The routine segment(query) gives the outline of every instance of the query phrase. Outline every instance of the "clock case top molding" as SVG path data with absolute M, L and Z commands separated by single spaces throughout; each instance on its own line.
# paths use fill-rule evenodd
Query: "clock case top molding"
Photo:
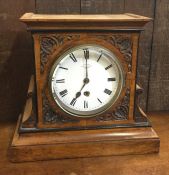
M 28 91 L 28 96 L 26 104 L 22 114 L 20 116 L 15 134 L 10 151 L 10 159 L 13 161 L 26 161 L 30 159 L 20 157 L 20 146 L 17 150 L 17 146 L 27 145 L 26 138 L 32 136 L 32 139 L 38 138 L 39 133 L 44 143 L 48 145 L 47 150 L 50 146 L 49 145 L 54 143 L 57 141 L 51 142 L 46 138 L 46 134 L 51 131 L 57 138 L 58 132 L 63 133 L 63 138 L 66 137 L 68 142 L 71 142 L 65 133 L 66 132 L 70 132 L 73 134 L 79 132 L 78 138 L 88 131 L 89 135 L 86 138 L 85 142 L 95 142 L 98 138 L 102 144 L 106 138 L 105 136 L 100 138 L 100 134 L 106 131 L 108 135 L 111 133 L 122 134 L 119 139 L 124 141 L 126 143 L 125 139 L 130 139 L 134 142 L 133 138 L 141 139 L 141 144 L 142 143 L 149 138 L 151 145 L 148 149 L 143 146 L 140 151 L 136 151 L 134 147 L 132 153 L 142 153 L 158 152 L 159 146 L 159 140 L 145 114 L 138 105 L 139 101 L 139 95 L 144 91 L 136 83 L 137 56 L 140 32 L 143 30 L 143 26 L 152 19 L 150 18 L 129 13 L 116 15 L 45 15 L 30 13 L 26 13 L 19 19 L 27 25 L 27 28 L 32 34 L 34 42 L 35 62 L 35 75 L 31 75 Z M 75 46 L 82 45 L 85 44 L 96 44 L 108 49 L 114 53 L 120 61 L 124 71 L 125 83 L 119 98 L 110 108 L 103 113 L 89 118 L 84 118 L 72 116 L 61 110 L 51 98 L 48 82 L 49 74 L 52 66 L 57 58 L 58 58 L 66 51 Z M 74 157 L 84 157 L 80 151 L 79 156 L 75 156 L 72 152 L 71 155 L 55 156 L 51 154 L 49 159 L 53 158 Z M 133 135 L 131 133 L 131 138 L 125 137 L 123 132 L 132 132 L 129 130 L 134 128 L 138 128 L 138 132 L 133 132 Z M 108 150 L 112 153 L 103 153 L 103 155 L 114 155 L 113 151 Z M 34 160 L 36 156 L 32 154 L 30 160 Z M 39 160 L 45 160 L 44 156 L 40 156 Z M 112 135 L 110 140 L 114 141 L 114 136 Z M 139 138 L 138 134 L 141 131 L 141 137 Z M 117 128 L 123 129 L 116 132 Z M 17 138 L 22 138 L 20 143 Z M 96 153 L 96 155 L 101 155 L 100 153 Z M 91 156 L 95 156 L 92 152 Z M 128 148 L 126 153 L 129 153 Z M 83 149 L 85 145 L 82 144 Z M 39 144 L 31 142 L 33 144 Z M 17 154 L 19 157 L 15 157 Z

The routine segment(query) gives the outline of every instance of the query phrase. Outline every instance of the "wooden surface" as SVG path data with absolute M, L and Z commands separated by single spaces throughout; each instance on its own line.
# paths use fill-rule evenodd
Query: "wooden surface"
M 11 138 L 15 125 L 15 123 L 9 121 L 0 124 L 0 152 L 1 156 L 0 165 L 0 174 L 11 175 L 19 174 L 30 175 L 44 175 L 48 174 L 53 175 L 111 175 L 115 173 L 117 175 L 143 175 L 147 174 L 152 175 L 169 175 L 168 168 L 169 170 L 169 151 L 168 153 L 169 147 L 169 140 L 167 139 L 169 134 L 169 113 L 160 112 L 156 113 L 153 113 L 149 116 L 156 131 L 160 137 L 161 143 L 160 153 L 158 154 L 137 155 L 123 156 L 114 156 L 91 158 L 67 159 L 62 160 L 42 161 L 31 163 L 21 163 L 17 164 L 15 163 L 11 163 L 8 161 L 6 156 L 10 138 Z
M 26 99 L 27 88 L 30 76 L 32 72 L 32 66 L 34 61 L 33 58 L 33 49 L 32 44 L 31 35 L 25 31 L 25 26 L 19 22 L 18 18 L 27 11 L 35 11 L 34 0 L 30 0 L 26 1 L 18 0 L 14 1 L 8 0 L 6 2 L 0 1 L 0 80 L 1 84 L 0 93 L 0 120 L 6 120 L 7 118 L 15 120 L 22 109 Z
M 29 78 L 32 72 L 31 68 L 33 67 L 33 54 L 32 39 L 29 33 L 25 32 L 25 25 L 19 22 L 18 18 L 26 12 L 33 12 L 49 14 L 51 13 L 56 14 L 77 14 L 81 13 L 86 14 L 103 14 L 126 13 L 135 13 L 155 18 L 155 21 L 146 25 L 145 32 L 142 33 L 140 40 L 141 41 L 139 54 L 138 81 L 140 85 L 144 87 L 144 93 L 140 99 L 141 106 L 146 107 L 147 102 L 146 98 L 148 93 L 148 111 L 162 109 L 167 110 L 169 105 L 169 85 L 168 56 L 169 52 L 167 39 L 168 40 L 169 26 L 168 28 L 169 20 L 168 16 L 169 8 L 168 0 L 92 0 L 49 0 L 51 1 L 43 0 L 26 0 L 28 1 L 18 0 L 13 1 L 9 0 L 4 1 L 0 1 L 0 21 L 1 25 L 0 30 L 0 79 L 1 83 L 0 98 L 0 120 L 12 119 L 15 120 L 22 109 L 26 98 L 27 88 L 29 82 Z M 149 84 L 149 70 L 151 74 Z M 157 103 L 156 99 L 160 99 Z M 148 89 L 148 83 L 149 85 L 149 92 Z M 151 64 L 151 71 L 150 69 Z
M 154 130 L 150 127 L 130 128 L 119 128 L 96 130 L 90 130 L 70 131 L 50 132 L 28 133 L 24 133 L 18 134 L 18 130 L 20 125 L 20 117 L 11 143 L 8 154 L 9 159 L 13 162 L 17 162 L 32 161 L 70 158 L 95 157 L 101 156 L 120 155 L 140 154 L 157 153 L 159 152 L 160 141 L 158 136 Z
M 46 160 L 62 158 L 87 157 L 118 155 L 139 154 L 143 154 L 159 152 L 159 139 L 157 135 L 151 127 L 127 128 L 121 128 L 89 130 L 70 131 L 50 132 L 40 132 L 36 133 L 32 132 L 26 133 L 22 133 L 18 134 L 19 127 L 23 125 L 27 119 L 28 113 L 30 116 L 31 102 L 30 94 L 34 93 L 33 92 L 34 82 L 34 78 L 33 75 L 30 79 L 30 82 L 28 90 L 28 99 L 25 108 L 24 113 L 22 118 L 19 118 L 13 139 L 9 149 L 8 158 L 13 162 L 33 161 L 42 160 Z
M 81 0 L 81 13 L 84 14 L 115 14 L 124 13 L 125 0 L 105 0 L 107 1 L 103 0 Z
M 67 31 L 63 33 L 47 33 L 37 33 L 33 35 L 34 37 L 36 72 L 37 95 L 38 113 L 38 128 L 50 127 L 61 128 L 83 127 L 106 126 L 112 124 L 129 123 L 133 122 L 134 116 L 133 114 L 134 110 L 135 84 L 136 71 L 137 53 L 139 33 L 124 31 L 122 33 L 118 32 L 113 33 L 109 32 L 103 33 L 96 32 L 92 33 L 88 32 L 67 32 Z M 75 123 L 74 120 L 66 121 L 67 118 L 71 119 L 70 115 L 65 112 L 56 104 L 51 95 L 49 86 L 47 86 L 48 82 L 48 78 L 52 67 L 55 61 L 59 57 L 72 47 L 84 44 L 97 44 L 106 48 L 113 51 L 113 52 L 117 57 L 120 61 L 123 67 L 123 70 L 125 74 L 126 83 L 124 88 L 123 88 L 118 100 L 109 109 L 99 115 L 95 118 L 73 118 L 77 121 Z M 64 124 L 61 125 L 59 121 L 55 122 L 44 122 L 47 115 L 45 111 L 45 107 L 44 103 L 46 95 L 48 102 L 46 102 L 50 108 L 54 110 L 58 116 L 62 116 L 65 120 Z M 129 108 L 127 105 L 126 108 L 130 110 L 126 114 L 121 110 L 120 118 L 113 119 L 110 114 L 113 114 L 116 110 L 118 113 L 118 107 L 121 106 L 126 95 L 127 89 L 130 89 Z M 41 55 L 45 50 L 41 47 L 39 47 L 43 45 L 43 38 L 47 37 L 53 39 L 51 38 L 56 38 L 54 43 L 58 43 L 59 41 L 57 38 L 62 38 L 62 43 L 56 44 L 52 46 L 48 43 L 49 48 L 47 49 L 51 51 L 42 59 Z M 123 47 L 123 45 L 109 44 L 115 42 L 119 40 L 128 41 L 128 48 Z M 130 53 L 126 50 L 132 49 L 131 59 L 133 61 L 127 61 L 126 55 Z M 112 37 L 119 38 L 119 39 L 112 41 L 110 38 Z M 131 64 L 132 70 L 128 70 L 129 64 Z M 44 72 L 40 72 L 43 65 Z M 42 64 L 42 60 L 47 60 L 46 62 Z M 110 119 L 106 119 L 106 116 L 110 116 Z M 68 40 L 66 39 L 71 36 L 71 39 Z M 104 119 L 98 119 L 102 117 Z M 131 47 L 129 46 L 132 42 Z M 53 113 L 50 115 L 53 116 Z
M 94 0 L 81 0 L 81 13 L 84 14 L 94 14 L 103 13 L 107 14 L 116 13 L 128 13 L 128 12 L 132 13 L 136 13 L 136 14 L 148 16 L 154 18 L 154 14 L 155 2 L 154 0 L 141 0 L 143 1 L 137 0 L 106 0 L 106 4 L 104 0 L 98 0 L 100 1 Z M 141 33 L 139 48 L 138 59 L 137 79 L 137 83 L 141 85 L 143 87 L 144 91 L 144 92 L 141 99 L 140 97 L 140 106 L 145 110 L 146 110 L 147 98 L 148 91 L 149 75 L 150 62 L 151 54 L 152 36 L 153 32 L 153 22 L 149 22 L 144 28 L 146 30 Z
M 106 30 L 123 30 L 127 29 L 136 30 L 142 30 L 142 28 L 147 22 L 152 21 L 152 18 L 151 18 L 130 13 L 120 14 L 109 14 L 86 15 L 75 15 L 67 14 L 63 15 L 49 14 L 43 14 L 25 13 L 24 15 L 20 17 L 20 21 L 26 23 L 28 30 L 33 31 L 37 31 L 42 30 L 40 31 L 47 30 L 47 31 L 54 30 L 93 30 L 97 31 L 101 30 L 105 31 Z
M 20 19 L 21 21 L 26 22 L 66 22 L 64 23 L 69 22 L 115 22 L 119 21 L 124 22 L 128 21 L 126 22 L 134 21 L 132 22 L 139 21 L 148 21 L 152 20 L 151 18 L 130 13 L 120 14 L 110 14 L 105 15 L 101 14 L 94 15 L 85 15 L 83 14 L 79 15 L 63 14 L 65 15 L 59 14 L 61 15 L 50 14 L 46 15 L 46 14 L 25 13 Z
M 169 11 L 169 1 L 165 0 L 161 1 L 157 0 L 156 3 L 155 15 L 156 15 L 154 23 L 154 27 L 153 40 L 152 49 L 151 68 L 150 73 L 149 90 L 148 99 L 149 97 L 148 106 L 148 110 L 168 110 L 169 102 L 169 68 L 168 70 L 169 64 L 169 15 L 168 17 Z M 154 99 L 159 99 L 157 100 Z
M 140 106 L 145 110 L 147 109 L 147 100 L 149 77 L 149 73 L 151 58 L 151 50 L 153 33 L 153 29 L 154 21 L 150 21 L 145 27 L 144 25 L 144 30 L 145 31 L 141 32 L 139 47 L 138 58 L 137 80 L 137 82 L 144 90 L 143 94 L 141 97 L 139 101 Z M 136 14 L 144 15 L 150 17 L 154 19 L 155 18 L 154 14 L 155 2 L 154 0 L 132 0 L 128 0 L 126 1 L 125 2 L 125 12 L 138 13 Z
M 36 5 L 36 11 L 37 13 L 50 14 L 80 14 L 81 8 L 80 1 L 82 0 L 49 0 L 51 1 L 43 0 L 34 0 Z

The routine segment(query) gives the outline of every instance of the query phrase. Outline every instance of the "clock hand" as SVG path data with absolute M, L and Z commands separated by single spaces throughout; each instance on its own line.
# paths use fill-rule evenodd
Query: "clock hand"
M 81 96 L 81 92 L 85 86 L 85 85 L 89 83 L 89 79 L 87 78 L 86 77 L 83 81 L 83 85 L 80 90 L 80 91 L 76 93 L 75 99 L 79 98 Z
M 83 85 L 80 90 L 80 91 L 76 93 L 75 98 L 76 99 L 80 97 L 81 96 L 81 92 L 85 86 L 85 85 L 89 83 L 88 72 L 87 60 L 89 59 L 89 53 L 88 49 L 85 49 L 84 51 L 84 55 L 86 62 L 86 68 L 85 66 L 86 72 L 86 76 L 84 80 L 83 81 Z
M 86 80 L 88 77 L 88 69 L 87 62 L 87 58 L 85 58 L 86 60 L 86 68 L 85 66 L 86 70 Z
M 79 92 L 76 93 L 76 99 L 81 96 L 81 92 L 84 87 L 86 84 L 83 84 L 83 85 Z
M 87 61 L 89 58 L 89 50 L 88 49 L 84 49 L 84 55 L 86 62 L 86 66 L 85 67 L 86 71 L 86 75 L 85 79 L 87 80 L 83 80 L 89 82 L 88 75 L 88 66 Z

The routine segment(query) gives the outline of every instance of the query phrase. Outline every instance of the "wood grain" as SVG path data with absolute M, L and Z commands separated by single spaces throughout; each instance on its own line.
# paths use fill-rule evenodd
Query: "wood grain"
M 149 98 L 148 105 L 148 109 L 149 111 L 156 110 L 168 110 L 169 102 L 169 68 L 168 70 L 169 64 L 169 14 L 169 4 L 167 0 L 162 0 L 164 1 L 156 1 L 155 21 L 154 26 L 154 33 L 152 47 L 151 69 L 150 73 L 149 92 L 148 96 Z
M 43 33 L 34 34 L 35 51 L 36 73 L 37 90 L 38 114 L 38 127 L 41 128 L 47 127 L 50 128 L 60 128 L 83 127 L 106 126 L 113 124 L 118 123 L 133 123 L 134 100 L 135 90 L 135 81 L 136 65 L 136 61 L 138 38 L 139 34 L 132 33 L 132 35 L 127 33 L 115 33 L 107 32 L 103 34 L 98 32 L 93 33 L 83 32 L 62 32 L 60 33 L 55 33 L 49 34 Z M 44 109 L 44 103 L 43 105 L 42 99 L 45 100 L 44 95 L 46 96 L 49 102 L 50 110 L 54 110 L 58 116 L 62 116 L 62 118 L 72 118 L 69 114 L 65 113 L 55 102 L 51 96 L 50 90 L 48 86 L 46 86 L 48 83 L 48 79 L 51 68 L 56 60 L 58 58 L 67 50 L 71 48 L 79 45 L 88 44 L 96 44 L 96 43 L 108 49 L 113 51 L 113 52 L 118 58 L 123 66 L 124 73 L 126 71 L 126 86 L 123 90 L 119 98 L 116 103 L 103 113 L 96 116 L 104 118 L 109 115 L 110 119 L 103 119 L 100 123 L 98 118 L 73 118 L 76 120 L 71 120 L 63 123 L 57 122 L 51 123 L 53 122 L 44 122 L 46 116 L 45 109 L 42 114 L 42 109 Z M 132 51 L 133 55 L 132 60 L 132 72 L 128 72 L 128 65 L 129 63 L 119 49 L 114 46 L 107 41 L 107 39 L 113 36 L 124 40 L 128 39 L 133 47 Z M 52 38 L 53 36 L 63 38 L 62 44 L 57 45 L 57 44 L 50 48 L 52 52 L 46 57 L 48 61 L 44 64 L 44 71 L 42 74 L 40 71 L 41 66 L 40 57 L 40 47 L 41 43 L 45 37 Z M 126 120 L 124 116 L 124 118 L 120 120 L 116 119 L 117 120 L 111 119 L 110 114 L 117 110 L 118 106 L 120 106 L 123 100 L 126 93 L 126 89 L 131 89 L 130 91 L 131 95 L 129 101 L 130 101 L 129 114 L 127 113 L 128 118 Z M 123 47 L 123 53 L 125 53 L 125 49 Z M 71 39 L 67 40 L 71 35 Z M 50 115 L 54 115 L 53 113 Z
M 119 156 L 113 156 L 99 157 L 89 158 L 67 159 L 47 161 L 27 162 L 18 164 L 9 162 L 9 161 L 6 155 L 11 136 L 12 136 L 15 124 L 16 123 L 9 120 L 6 122 L 0 123 L 0 152 L 1 156 L 0 165 L 0 174 L 4 175 L 16 175 L 16 174 L 20 175 L 24 174 L 25 175 L 48 175 L 46 174 L 53 175 L 110 175 L 114 174 L 121 175 L 144 175 L 148 174 L 159 175 L 168 175 L 168 171 L 169 167 L 168 160 L 169 154 L 168 150 L 169 140 L 165 138 L 167 138 L 169 134 L 169 113 L 165 112 L 158 112 L 149 114 L 149 117 L 152 122 L 152 124 L 159 135 L 161 142 L 160 153 L 158 154 L 137 155 Z
M 153 31 L 153 20 L 144 27 L 144 31 L 141 34 L 140 38 L 138 56 L 138 60 L 137 79 L 137 83 L 143 87 L 144 91 L 144 92 L 139 101 L 141 107 L 145 110 L 147 109 L 148 84 L 149 78 L 150 61 L 151 53 L 151 47 Z M 126 0 L 125 3 L 125 12 L 136 13 L 140 15 L 144 15 L 149 17 L 154 18 L 154 13 L 155 1 L 153 0 Z
M 124 0 L 81 0 L 81 14 L 110 14 L 123 13 L 124 11 Z
M 132 12 L 152 17 L 155 15 L 155 27 L 154 29 L 155 33 L 153 48 L 153 54 L 151 64 L 151 74 L 149 87 L 150 91 L 148 107 L 148 110 L 168 110 L 168 89 L 169 85 L 168 80 L 168 62 L 166 57 L 168 53 L 168 49 L 167 42 L 163 42 L 168 38 L 168 0 L 161 1 L 161 0 L 155 2 L 155 0 L 124 0 L 102 0 L 49 0 L 51 1 L 43 0 L 32 0 L 24 1 L 20 0 L 14 1 L 8 0 L 4 2 L 0 1 L 0 22 L 1 20 L 0 35 L 1 40 L 0 43 L 0 78 L 1 82 L 0 101 L 0 120 L 7 120 L 10 118 L 16 119 L 24 104 L 26 95 L 27 85 L 29 80 L 30 70 L 33 64 L 33 58 L 31 37 L 25 30 L 25 26 L 20 23 L 17 19 L 25 12 L 50 13 L 68 13 L 66 14 L 75 13 L 80 13 L 80 12 L 88 14 L 93 13 L 108 14 L 115 13 Z M 144 108 L 146 105 L 147 81 L 151 51 L 151 44 L 152 24 L 148 24 L 145 31 L 141 37 L 142 46 L 140 45 L 139 61 L 138 76 L 140 80 L 139 83 L 144 87 L 145 91 L 143 99 L 141 97 L 141 104 Z M 144 44 L 144 43 L 148 37 L 148 44 Z M 157 104 L 155 99 L 160 99 Z M 145 54 L 142 53 L 145 49 Z M 21 79 L 18 79 L 19 75 Z
M 37 13 L 50 14 L 76 14 L 80 13 L 80 0 L 48 0 L 50 1 L 46 0 L 36 0 L 36 11 Z
M 132 128 L 128 127 L 105 129 L 98 129 L 98 127 L 106 127 L 121 123 L 125 126 L 125 123 L 135 123 L 134 118 L 134 109 L 136 78 L 136 68 L 137 58 L 138 40 L 141 28 L 146 23 L 152 19 L 146 17 L 133 14 L 105 15 L 47 15 L 26 13 L 21 17 L 21 21 L 25 22 L 31 31 L 38 30 L 33 34 L 34 42 L 36 80 L 37 90 L 37 117 L 38 119 L 36 132 L 30 130 L 26 134 L 19 132 L 22 121 L 19 117 L 17 126 L 12 143 L 9 149 L 9 157 L 12 162 L 32 161 L 65 158 L 94 157 L 95 156 L 122 155 L 135 154 L 158 153 L 160 140 L 154 130 L 150 127 Z M 126 82 L 119 97 L 115 103 L 108 108 L 101 114 L 89 118 L 81 117 L 77 118 L 59 108 L 51 95 L 48 84 L 49 74 L 54 63 L 67 50 L 73 47 L 85 44 L 97 44 L 112 51 L 121 63 Z M 77 31 L 77 26 L 84 27 L 94 27 L 99 31 L 90 33 L 89 29 L 85 28 L 81 31 Z M 60 130 L 49 133 L 44 130 L 46 127 L 60 129 Z M 65 32 L 61 31 L 66 26 L 68 22 L 73 31 L 66 30 Z M 44 47 L 44 38 L 48 38 L 53 44 L 46 42 Z M 29 109 L 29 105 L 26 105 L 24 112 L 26 114 Z M 109 27 L 115 29 L 117 32 L 108 31 Z M 69 127 L 72 128 L 72 131 L 63 131 Z M 55 31 L 50 33 L 51 25 Z M 63 26 L 58 29 L 60 22 Z M 105 31 L 101 28 L 104 23 Z M 57 118 L 51 123 L 53 117 Z M 48 53 L 45 51 L 46 47 L 48 48 Z M 46 120 L 49 116 L 49 124 Z M 47 31 L 43 32 L 41 30 L 42 28 Z M 69 120 L 62 120 L 69 117 Z M 119 32 L 119 28 L 124 30 Z M 60 37 L 61 42 L 57 41 Z
M 50 14 L 51 15 L 42 14 L 26 13 L 20 17 L 20 21 L 25 22 L 23 23 L 27 24 L 28 30 L 33 31 L 48 31 L 65 30 L 69 31 L 74 30 L 78 31 L 79 30 L 83 31 L 86 30 L 86 31 L 91 30 L 97 31 L 99 30 L 103 31 L 114 30 L 121 30 L 138 31 L 142 30 L 142 27 L 148 22 L 152 20 L 151 18 L 143 16 L 133 14 L 129 13 L 124 14 L 104 15 L 56 15 Z
M 155 6 L 155 0 L 145 0 L 141 1 L 137 0 L 117 0 L 71 0 L 52 0 L 48 1 L 44 0 L 36 0 L 36 11 L 39 13 L 68 13 L 66 14 L 75 13 L 84 13 L 88 14 L 93 13 L 98 14 L 109 13 L 114 13 L 133 12 L 151 17 L 154 17 L 153 13 L 157 13 L 155 21 L 156 22 L 155 29 L 154 45 L 152 61 L 151 65 L 152 69 L 151 77 L 149 101 L 149 110 L 164 110 L 168 109 L 168 89 L 169 85 L 168 80 L 168 72 L 166 55 L 168 54 L 166 48 L 164 52 L 162 45 L 164 44 L 163 40 L 167 38 L 168 34 L 168 30 L 165 26 L 168 22 L 167 13 L 168 15 L 168 5 L 167 1 L 157 1 Z M 25 12 L 35 12 L 35 0 L 24 1 L 18 0 L 15 3 L 9 0 L 7 0 L 5 4 L 1 1 L 0 9 L 1 19 L 0 38 L 1 36 L 0 49 L 0 69 L 1 83 L 2 81 L 0 94 L 1 102 L 0 113 L 3 118 L 8 118 L 12 117 L 16 119 L 25 98 L 27 84 L 30 73 L 23 73 L 28 69 L 22 68 L 20 63 L 19 69 L 15 69 L 11 77 L 10 75 L 10 70 L 15 68 L 16 63 L 20 62 L 19 57 L 23 61 L 22 57 L 26 56 L 32 58 L 33 56 L 31 44 L 31 38 L 29 34 L 23 31 L 24 25 L 20 24 L 18 21 L 19 16 Z M 141 41 L 139 57 L 138 78 L 139 79 L 138 83 L 144 87 L 145 91 L 140 103 L 144 107 L 146 106 L 146 102 L 148 78 L 148 74 L 151 51 L 152 24 L 148 24 L 145 31 L 141 36 Z M 18 71 L 24 76 L 26 74 L 27 80 L 23 77 L 21 81 L 17 82 L 19 74 Z M 160 99 L 160 103 L 155 103 L 154 96 L 154 91 L 156 94 L 156 98 Z M 33 64 L 33 59 L 31 63 L 22 63 L 31 67 Z M 158 58 L 154 50 L 160 50 Z M 148 38 L 148 44 L 144 45 L 144 41 Z M 20 48 L 24 45 L 24 50 L 22 53 Z M 15 11 L 10 9 L 15 6 Z M 166 28 L 159 34 L 162 28 Z M 159 89 L 164 89 L 164 91 L 159 91 Z M 15 100 L 11 101 L 11 96 Z M 21 89 L 16 92 L 17 88 Z M 142 54 L 144 50 L 146 54 Z M 23 82 L 22 86 L 19 82 Z M 10 93 L 9 89 L 13 89 Z M 3 94 L 7 94 L 5 98 Z M 154 10 L 156 5 L 156 12 Z M 29 62 L 31 60 L 25 59 Z M 165 67 L 161 65 L 165 65 Z
M 68 14 L 70 15 L 64 14 L 66 15 L 57 14 L 59 15 L 53 14 L 48 15 L 44 14 L 26 13 L 19 19 L 23 22 L 29 22 L 34 23 L 47 22 L 50 26 L 50 22 L 62 23 L 63 22 L 64 22 L 66 26 L 66 23 L 70 23 L 89 22 L 87 23 L 96 22 L 108 22 L 106 23 L 113 22 L 147 22 L 153 19 L 143 16 L 130 13 L 120 14 L 108 14 L 100 15 L 102 14 L 92 15 L 86 14 L 76 15 Z
M 18 134 L 18 128 L 20 125 L 20 118 L 19 118 L 16 130 L 13 139 L 12 143 L 10 146 L 8 154 L 9 158 L 12 162 L 19 162 L 30 161 L 45 160 L 56 159 L 69 158 L 88 157 L 118 155 L 138 154 L 157 153 L 159 150 L 159 146 L 160 142 L 158 137 L 154 130 L 150 127 L 130 128 L 122 128 L 97 130 L 75 131 L 67 131 L 55 132 L 47 133 L 49 132 L 36 133 Z
M 28 120 L 31 115 L 33 103 L 32 105 L 32 96 L 35 90 L 35 78 L 33 74 L 30 79 L 30 81 L 27 94 L 27 99 L 24 110 L 25 112 L 25 109 L 28 109 L 26 114 L 23 114 L 22 120 L 22 124 L 23 123 Z
M 8 0 L 5 2 L 0 0 L 0 80 L 1 84 L 0 91 L 0 121 L 4 120 L 8 120 L 10 118 L 16 119 L 21 111 L 24 105 L 26 98 L 27 88 L 30 76 L 32 72 L 33 58 L 33 49 L 32 44 L 31 35 L 25 31 L 25 25 L 19 22 L 18 18 L 25 12 L 29 12 L 30 11 L 35 12 L 35 7 L 34 0 L 30 0 L 26 1 L 18 0 L 14 1 Z

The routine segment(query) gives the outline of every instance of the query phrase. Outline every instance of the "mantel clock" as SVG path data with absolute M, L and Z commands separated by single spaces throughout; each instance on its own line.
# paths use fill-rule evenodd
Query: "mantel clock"
M 158 152 L 159 148 L 159 139 L 148 120 L 146 115 L 139 106 L 138 101 L 138 97 L 142 90 L 136 83 L 137 55 L 140 33 L 147 22 L 151 20 L 150 18 L 133 14 L 99 15 L 46 15 L 26 13 L 19 19 L 26 24 L 28 29 L 31 33 L 34 41 L 35 69 L 35 73 L 30 78 L 30 82 L 28 90 L 27 101 L 23 112 L 20 116 L 15 134 L 9 150 L 9 156 L 12 162 L 43 160 L 64 158 L 102 156 L 111 155 L 140 154 Z

